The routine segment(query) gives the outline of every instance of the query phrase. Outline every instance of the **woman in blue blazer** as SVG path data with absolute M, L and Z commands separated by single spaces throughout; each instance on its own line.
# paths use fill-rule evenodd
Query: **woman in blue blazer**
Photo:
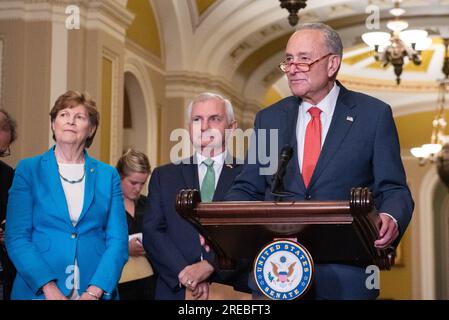
M 85 149 L 91 145 L 99 123 L 99 115 L 94 101 L 80 92 L 69 91 L 58 98 L 50 113 L 53 138 L 56 143 L 49 151 L 36 157 L 25 159 L 19 162 L 10 192 L 7 211 L 6 244 L 10 257 L 17 269 L 17 273 L 12 292 L 12 299 L 73 299 L 92 300 L 117 298 L 117 285 L 122 269 L 128 258 L 128 242 L 127 225 L 119 176 L 115 168 L 89 157 Z

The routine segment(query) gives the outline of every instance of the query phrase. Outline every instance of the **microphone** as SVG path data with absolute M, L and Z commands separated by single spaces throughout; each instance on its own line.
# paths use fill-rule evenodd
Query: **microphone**
M 285 195 L 289 194 L 284 194 L 283 179 L 286 172 L 287 165 L 291 158 L 293 154 L 293 148 L 289 145 L 285 145 L 282 149 L 279 155 L 278 167 L 277 171 L 272 178 L 271 193 L 277 197 Z

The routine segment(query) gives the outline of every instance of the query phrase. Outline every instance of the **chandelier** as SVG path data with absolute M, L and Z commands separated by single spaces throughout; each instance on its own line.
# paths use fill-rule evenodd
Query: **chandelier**
M 413 156 L 418 157 L 420 166 L 428 162 L 436 162 L 437 167 L 437 171 L 441 179 L 449 189 L 449 144 L 445 136 L 445 130 L 447 123 L 444 116 L 445 107 L 447 102 L 446 94 L 449 87 L 449 58 L 448 54 L 449 38 L 443 39 L 445 48 L 443 68 L 442 68 L 445 78 L 438 81 L 439 85 L 436 114 L 432 122 L 432 131 L 430 143 L 424 144 L 420 147 L 415 147 L 410 150 Z
M 420 51 L 428 48 L 433 40 L 427 37 L 428 33 L 424 30 L 406 30 L 409 24 L 401 18 L 406 11 L 400 7 L 401 0 L 396 0 L 394 3 L 394 8 L 389 11 L 396 18 L 387 22 L 387 28 L 392 32 L 367 32 L 362 35 L 362 40 L 376 52 L 375 60 L 380 62 L 384 68 L 390 64 L 393 66 L 396 77 L 396 82 L 399 86 L 401 80 L 400 77 L 402 73 L 405 58 L 417 65 L 421 65 Z
M 299 10 L 305 8 L 307 4 L 306 5 L 307 0 L 279 0 L 281 4 L 280 3 L 280 7 L 288 10 L 290 14 L 289 13 L 288 21 L 289 19 L 289 23 L 293 28 L 297 24 L 299 20 L 298 13 Z

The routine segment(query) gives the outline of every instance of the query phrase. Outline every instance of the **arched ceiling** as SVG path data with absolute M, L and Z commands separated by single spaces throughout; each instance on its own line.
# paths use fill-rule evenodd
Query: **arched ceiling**
M 196 0 L 196 5 L 198 13 L 199 16 L 203 15 L 213 4 L 217 2 L 216 0 Z
M 260 91 L 265 90 L 277 83 L 276 87 L 286 87 L 279 82 L 286 81 L 277 70 L 277 62 L 268 66 L 267 61 L 281 60 L 287 39 L 294 30 L 287 22 L 287 10 L 280 8 L 278 0 L 148 0 L 155 12 L 166 66 L 168 71 L 197 73 L 219 77 L 243 93 L 252 92 L 260 97 Z M 400 88 L 396 86 L 391 68 L 383 69 L 374 63 L 373 52 L 361 42 L 361 33 L 368 31 L 364 23 L 369 15 L 366 11 L 368 6 L 377 6 L 380 11 L 380 29 L 385 31 L 385 24 L 391 17 L 389 10 L 393 5 L 393 0 L 308 0 L 306 8 L 300 11 L 300 22 L 322 21 L 337 29 L 341 36 L 346 49 L 339 79 L 356 86 L 373 89 L 392 90 L 408 88 L 410 90 L 425 90 L 435 87 L 434 81 L 442 76 L 441 71 L 443 47 L 436 37 L 432 48 L 423 54 L 424 63 L 418 68 L 411 65 L 405 67 Z M 406 9 L 405 19 L 409 22 L 411 28 L 424 28 L 436 35 L 444 28 L 449 35 L 449 0 L 404 0 L 401 6 Z
M 134 19 L 127 31 L 127 37 L 151 53 L 160 58 L 162 57 L 162 51 L 156 19 L 152 7 L 148 1 L 134 0 L 127 0 L 127 7 L 134 15 Z
M 167 72 L 196 74 L 221 79 L 235 90 L 243 99 L 255 101 L 266 105 L 290 93 L 286 79 L 277 68 L 278 62 L 282 60 L 287 39 L 294 31 L 287 21 L 288 12 L 280 7 L 278 0 L 147 0 L 154 13 L 155 21 L 151 27 L 154 32 L 156 24 L 160 40 L 160 49 L 152 47 L 153 53 L 160 50 Z M 380 8 L 380 31 L 386 31 L 385 24 L 391 17 L 389 10 L 393 5 L 393 0 L 308 0 L 306 8 L 300 11 L 300 22 L 320 21 L 329 24 L 338 31 L 342 38 L 345 49 L 343 62 L 339 77 L 347 86 L 362 90 L 387 102 L 393 107 L 401 137 L 401 142 L 406 146 L 418 145 L 416 137 L 427 137 L 436 97 L 436 79 L 442 77 L 441 66 L 443 59 L 443 46 L 438 35 L 441 31 L 449 36 L 449 0 L 404 0 L 401 5 L 406 11 L 404 18 L 409 22 L 410 28 L 424 28 L 434 36 L 432 47 L 423 53 L 423 64 L 419 67 L 405 65 L 401 86 L 396 86 L 391 68 L 383 69 L 374 63 L 373 52 L 361 42 L 361 34 L 368 31 L 365 22 L 369 14 L 365 11 L 371 4 Z M 417 123 L 427 131 L 417 135 L 414 129 Z M 145 36 L 155 41 L 156 36 L 148 32 L 148 26 L 141 26 L 147 29 Z M 154 45 L 147 42 L 147 47 Z

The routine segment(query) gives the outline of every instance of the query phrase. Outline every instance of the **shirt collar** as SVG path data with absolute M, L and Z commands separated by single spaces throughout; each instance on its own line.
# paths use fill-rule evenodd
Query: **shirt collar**
M 340 88 L 335 81 L 334 85 L 330 92 L 316 105 L 313 105 L 307 102 L 303 101 L 301 104 L 300 109 L 303 114 L 307 113 L 307 111 L 310 107 L 315 106 L 321 109 L 323 113 L 328 115 L 331 114 L 335 107 L 338 97 L 340 89 Z
M 225 158 L 227 154 L 227 150 L 225 150 L 225 151 L 211 158 L 214 162 L 214 164 L 223 165 Z M 198 164 L 202 164 L 203 161 L 207 159 L 208 158 L 199 153 L 196 153 L 196 157 L 197 161 Z

